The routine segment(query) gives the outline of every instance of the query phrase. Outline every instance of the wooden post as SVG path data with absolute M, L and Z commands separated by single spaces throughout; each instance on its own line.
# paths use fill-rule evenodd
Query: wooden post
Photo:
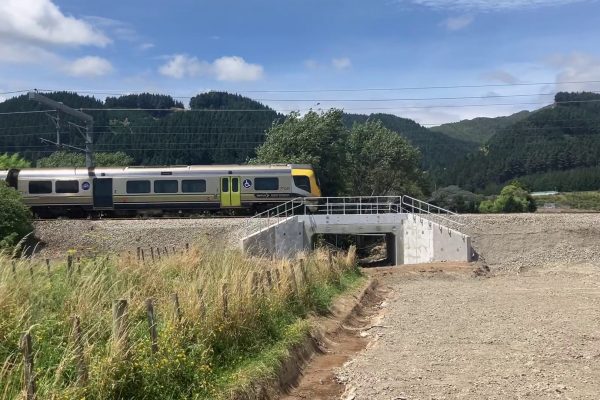
M 33 356 L 32 341 L 31 336 L 29 332 L 25 332 L 21 337 L 20 345 L 23 359 L 24 382 L 23 382 L 25 398 L 28 400 L 32 400 L 35 399 L 35 394 L 36 390 L 34 369 Z
M 173 303 L 173 307 L 175 319 L 177 323 L 181 322 L 182 316 L 181 308 L 180 305 L 178 295 L 177 293 L 172 293 L 171 298 Z
M 271 270 L 267 270 L 266 273 L 267 278 L 267 282 L 269 290 L 271 290 L 273 287 L 272 273 Z
M 143 247 L 141 250 L 141 256 L 142 262 L 145 262 L 144 251 Z
M 85 386 L 87 382 L 88 378 L 88 374 L 87 367 L 85 363 L 83 340 L 80 323 L 80 317 L 76 315 L 73 318 L 72 338 L 73 342 L 77 366 L 77 383 L 81 386 Z
M 190 251 L 189 250 L 189 243 L 186 243 L 185 246 L 186 252 Z
M 176 253 L 176 248 L 174 245 L 172 248 L 172 254 L 175 255 Z
M 278 268 L 276 268 L 275 271 L 276 286 L 279 288 L 281 285 L 281 277 L 280 272 Z
M 166 245 L 164 248 L 164 251 L 165 257 L 168 257 L 168 249 Z
M 137 250 L 137 261 L 139 262 L 141 258 L 141 249 L 138 245 Z
M 48 276 L 52 275 L 51 274 L 50 263 L 50 259 L 46 258 L 45 260 L 47 271 Z
M 295 268 L 292 264 L 289 269 L 290 283 L 290 288 L 293 294 L 297 294 L 298 292 L 298 288 L 296 278 Z
M 71 277 L 72 273 L 72 266 L 73 260 L 71 255 L 68 255 L 67 258 L 67 274 L 69 278 Z
M 77 271 L 80 276 L 82 271 L 81 266 L 81 258 L 79 257 L 77 257 Z
M 29 271 L 31 280 L 33 283 L 34 278 L 33 277 L 33 266 L 30 260 L 29 265 Z
M 333 270 L 333 259 L 331 250 L 329 250 L 328 253 L 328 261 L 330 271 L 332 268 Z
M 154 257 L 154 250 L 152 246 L 150 249 L 151 254 L 151 258 L 154 263 L 155 258 Z
M 255 271 L 252 273 L 251 280 L 251 292 L 252 296 L 256 296 L 258 294 L 259 282 L 259 275 L 257 271 Z
M 157 256 L 159 260 L 161 259 L 161 255 L 160 248 L 157 248 Z
M 15 279 L 16 279 L 16 262 L 14 259 L 12 262 L 12 272 Z
M 223 283 L 221 290 L 223 306 L 223 315 L 226 319 L 229 315 L 228 310 L 228 285 L 225 283 Z
M 113 340 L 115 351 L 121 354 L 126 354 L 128 344 L 127 335 L 127 325 L 128 303 L 126 299 L 121 299 L 113 301 Z
M 145 300 L 146 305 L 147 317 L 149 326 L 151 341 L 151 349 L 153 354 L 158 353 L 158 337 L 155 319 L 155 316 L 153 302 L 151 298 Z

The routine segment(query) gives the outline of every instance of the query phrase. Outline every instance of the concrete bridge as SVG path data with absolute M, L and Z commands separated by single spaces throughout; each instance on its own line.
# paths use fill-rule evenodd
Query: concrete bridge
M 314 248 L 314 239 L 316 234 L 334 234 L 357 235 L 376 234 L 385 235 L 388 261 L 393 265 L 427 263 L 435 261 L 471 261 L 472 253 L 470 237 L 448 226 L 460 226 L 455 213 L 408 196 L 385 196 L 383 197 L 344 197 L 302 198 L 296 199 L 258 215 L 250 219 L 240 244 L 246 254 L 258 256 L 274 256 L 284 258 L 293 258 L 297 253 Z

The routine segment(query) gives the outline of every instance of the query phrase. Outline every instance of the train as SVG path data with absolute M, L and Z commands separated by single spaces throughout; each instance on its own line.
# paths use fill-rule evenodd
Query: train
M 175 213 L 179 215 L 202 211 L 232 213 L 239 212 L 256 213 L 299 197 L 321 197 L 321 191 L 317 177 L 311 165 L 295 164 L 270 164 L 266 165 L 231 165 L 142 167 L 50 168 L 0 170 L 0 179 L 18 191 L 36 216 L 43 218 L 66 216 L 71 217 L 100 215 L 109 216 L 161 215 Z

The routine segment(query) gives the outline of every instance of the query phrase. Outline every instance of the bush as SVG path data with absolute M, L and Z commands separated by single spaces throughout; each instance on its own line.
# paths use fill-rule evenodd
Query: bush
M 456 212 L 462 213 L 469 212 L 477 212 L 479 208 L 480 197 L 473 193 L 454 185 L 436 190 L 428 201 L 429 202 L 440 207 Z
M 24 204 L 20 195 L 16 190 L 7 186 L 4 182 L 0 182 L 0 249 L 14 246 L 26 235 L 32 232 L 33 228 L 31 222 L 31 210 Z
M 479 211 L 483 213 L 507 213 L 530 212 L 534 212 L 537 208 L 534 200 L 524 186 L 517 182 L 513 182 L 503 188 L 499 196 L 494 200 L 486 200 L 482 202 L 479 207 Z

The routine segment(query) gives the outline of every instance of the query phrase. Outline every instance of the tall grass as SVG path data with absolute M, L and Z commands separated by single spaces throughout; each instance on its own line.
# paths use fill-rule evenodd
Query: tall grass
M 214 244 L 203 243 L 185 252 L 151 263 L 142 263 L 128 256 L 111 260 L 104 258 L 83 260 L 80 274 L 76 266 L 69 274 L 64 264 L 53 265 L 49 275 L 45 266 L 23 259 L 17 261 L 14 275 L 10 259 L 0 255 L 0 398 L 9 399 L 18 397 L 22 388 L 22 366 L 19 339 L 23 331 L 29 331 L 33 339 L 34 359 L 38 398 L 69 399 L 75 398 L 108 399 L 130 398 L 143 399 L 226 398 L 239 389 L 252 391 L 256 380 L 273 375 L 278 363 L 292 345 L 301 341 L 309 330 L 306 315 L 325 312 L 333 297 L 361 279 L 352 253 L 329 261 L 326 254 L 318 252 L 304 258 L 302 269 L 299 262 L 246 259 L 239 253 Z M 119 351 L 112 338 L 112 302 L 117 299 L 126 299 L 128 303 L 128 343 L 125 351 Z M 78 381 L 77 353 L 72 330 L 73 315 L 80 316 L 88 380 Z M 153 299 L 157 316 L 158 352 L 153 354 L 144 303 L 147 298 Z M 182 319 L 177 320 L 173 300 L 174 292 L 178 295 Z

